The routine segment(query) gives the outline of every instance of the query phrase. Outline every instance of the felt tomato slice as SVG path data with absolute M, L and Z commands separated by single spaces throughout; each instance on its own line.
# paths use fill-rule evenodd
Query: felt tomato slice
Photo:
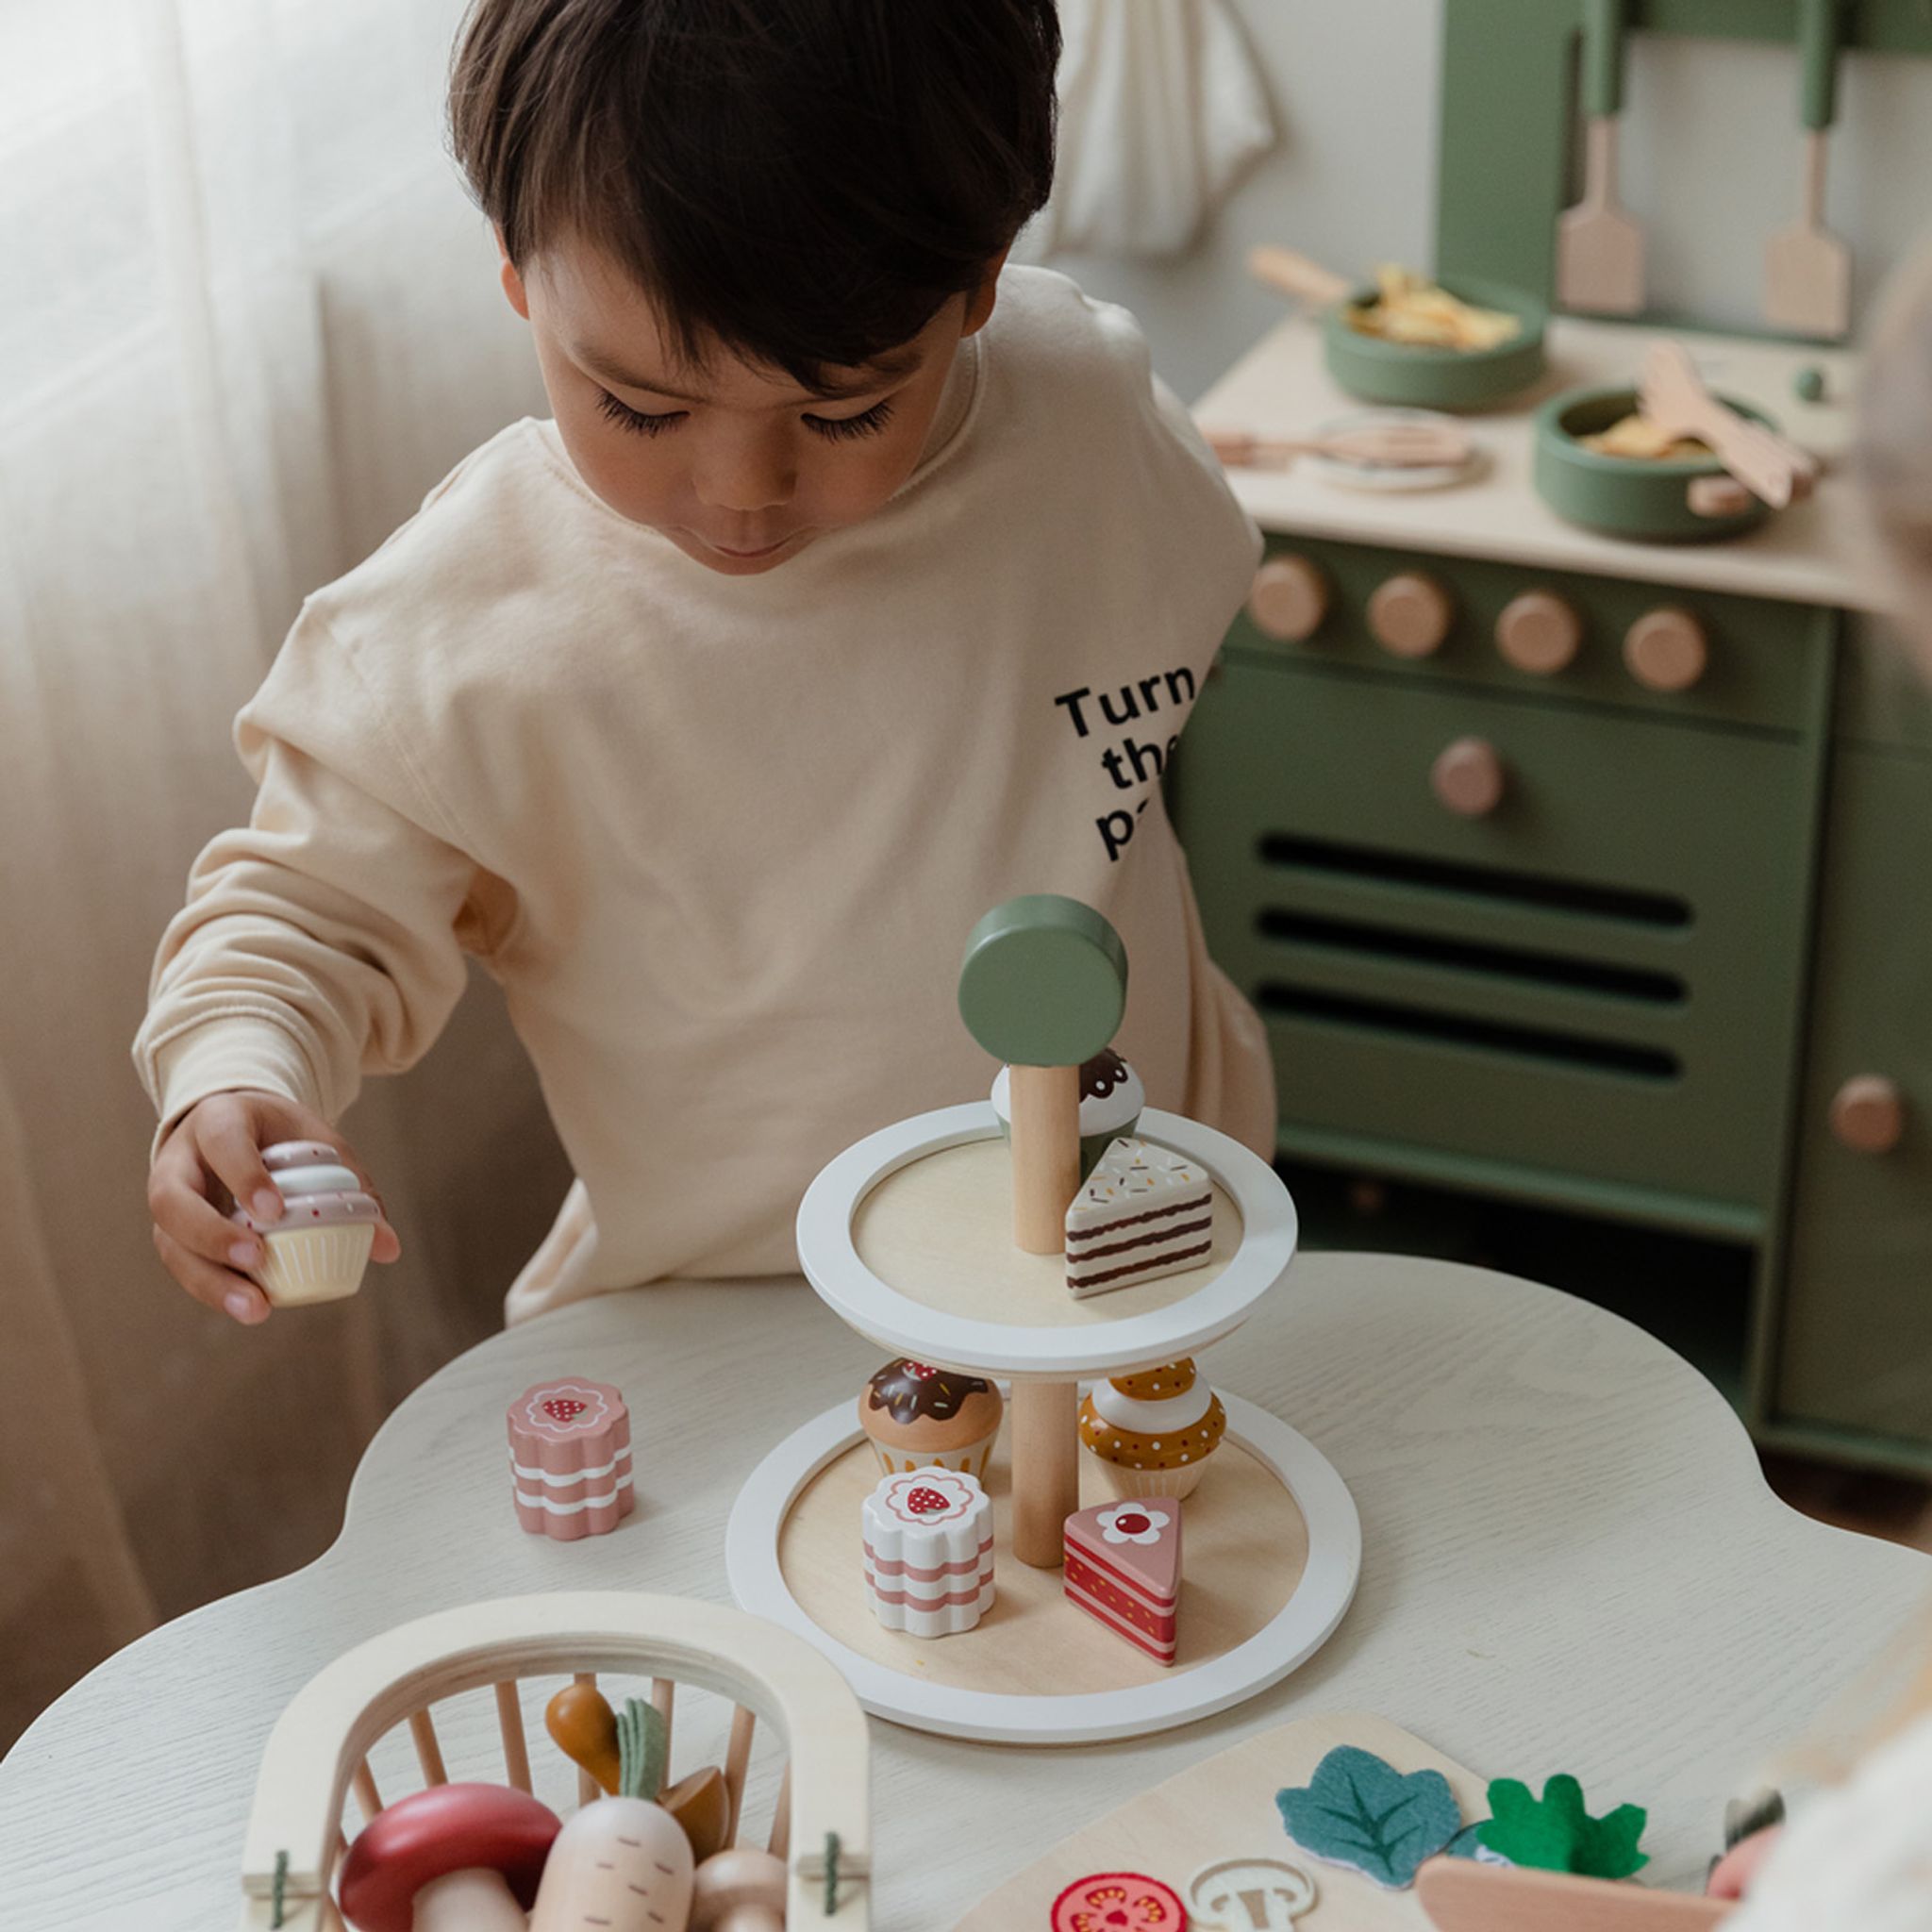
M 1066 1888 L 1055 1902 L 1051 1917 L 1051 1932 L 1186 1932 L 1188 1917 L 1177 1894 L 1165 1884 L 1140 1874 L 1119 1873 L 1090 1875 Z

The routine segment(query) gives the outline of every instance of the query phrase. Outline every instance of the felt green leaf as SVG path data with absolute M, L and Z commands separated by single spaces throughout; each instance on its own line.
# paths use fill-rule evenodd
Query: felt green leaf
M 1506 1863 L 1501 1855 L 1491 1852 L 1480 1840 L 1481 1824 L 1472 1824 L 1457 1832 L 1443 1848 L 1443 1855 L 1453 1857 L 1490 1863 Z
M 1581 1786 L 1572 1774 L 1558 1774 L 1548 1779 L 1541 1801 L 1523 1783 L 1509 1779 L 1495 1780 L 1488 1789 L 1492 1817 L 1477 1827 L 1481 1844 L 1517 1865 L 1607 1879 L 1628 1878 L 1649 1861 L 1637 1846 L 1648 1820 L 1644 1808 L 1626 1804 L 1599 1820 L 1586 1812 Z
M 660 1791 L 668 1763 L 669 1728 L 663 1717 L 653 1706 L 632 1696 L 616 1716 L 621 1766 L 619 1790 L 622 1795 L 655 1800 Z
M 1345 1744 L 1329 1751 L 1319 1763 L 1308 1787 L 1278 1790 L 1276 1800 L 1288 1836 L 1311 1857 L 1357 1872 L 1390 1890 L 1408 1887 L 1422 1862 L 1445 1845 L 1462 1824 L 1459 1807 L 1442 1774 L 1431 1770 L 1404 1774 L 1370 1752 Z

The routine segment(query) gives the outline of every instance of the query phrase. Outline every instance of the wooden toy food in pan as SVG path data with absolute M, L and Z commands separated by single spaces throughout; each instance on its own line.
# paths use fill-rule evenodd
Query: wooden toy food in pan
M 317 1674 L 285 1708 L 264 1753 L 242 1853 L 242 1932 L 320 1932 L 341 1925 L 333 1893 L 365 1828 L 389 1809 L 370 1768 L 370 1752 L 391 1731 L 405 1725 L 425 1787 L 450 1790 L 453 1774 L 470 1792 L 493 1785 L 507 1812 L 533 1783 L 525 1707 L 541 1711 L 546 1688 L 521 1681 L 608 1674 L 652 1676 L 653 1724 L 668 1758 L 675 1689 L 679 1683 L 735 1700 L 723 1774 L 729 1809 L 724 1850 L 702 1859 L 665 1814 L 663 1843 L 674 1851 L 671 1890 L 690 1890 L 690 1926 L 826 1925 L 829 1932 L 863 1932 L 870 1921 L 868 1746 L 863 1713 L 835 1666 L 800 1640 L 760 1619 L 715 1605 L 634 1592 L 568 1592 L 510 1598 L 439 1612 L 374 1637 Z M 766 1848 L 746 1846 L 741 1829 L 756 1728 L 762 1722 L 783 1740 L 788 1756 Z M 468 1751 L 463 1713 L 454 1713 L 440 1735 L 433 1707 L 475 1691 L 493 1692 L 498 1738 Z M 517 1843 L 485 1849 L 519 1900 L 527 1889 L 529 1824 L 512 1817 Z M 591 1831 L 593 1807 L 644 1801 L 606 1798 L 587 1774 L 579 1810 L 568 1815 L 555 1843 Z M 474 1820 L 458 1819 L 460 1880 L 491 1885 L 492 1874 L 469 1871 L 479 1857 Z M 416 1891 L 451 1881 L 412 1868 L 388 1886 Z M 376 1917 L 391 1908 L 376 1874 Z M 652 1932 L 626 1920 L 612 1932 Z
M 1565 520 L 1603 533 L 1648 541 L 1697 541 L 1736 535 L 1757 525 L 1771 513 L 1769 506 L 1736 481 L 1712 453 L 1646 458 L 1591 446 L 1591 440 L 1620 428 L 1640 410 L 1636 390 L 1613 387 L 1569 391 L 1553 398 L 1539 409 L 1535 428 L 1534 479 L 1543 500 Z M 1763 412 L 1733 398 L 1730 407 L 1754 422 L 1776 427 Z
M 1403 271 L 1385 271 L 1375 284 L 1356 285 L 1291 250 L 1267 245 L 1250 251 L 1249 271 L 1258 279 L 1322 310 L 1325 365 L 1338 385 L 1355 397 L 1371 402 L 1455 410 L 1479 410 L 1500 404 L 1537 380 L 1544 371 L 1545 306 L 1525 292 L 1455 276 L 1440 286 Z M 1404 304 L 1425 311 L 1441 293 L 1478 318 L 1458 342 L 1401 338 L 1408 331 L 1383 329 L 1377 313 L 1387 305 Z M 1483 325 L 1491 315 L 1514 320 L 1513 332 Z

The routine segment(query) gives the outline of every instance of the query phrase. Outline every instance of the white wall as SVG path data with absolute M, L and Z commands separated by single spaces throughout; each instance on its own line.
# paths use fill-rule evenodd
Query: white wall
M 1432 262 L 1441 0 L 1230 0 L 1264 69 L 1282 128 L 1282 145 L 1257 167 L 1191 256 L 1168 263 L 1058 258 L 1089 290 L 1132 307 L 1148 331 L 1160 370 L 1183 395 L 1195 396 L 1282 311 L 1280 302 L 1246 281 L 1241 258 L 1254 241 L 1285 241 L 1349 274 L 1391 258 L 1423 266 Z M 1626 199 L 1648 225 L 1655 304 L 1725 326 L 1756 323 L 1765 236 L 1794 217 L 1799 151 L 1794 56 L 1769 44 L 1639 40 L 1633 43 L 1627 87 Z M 1829 222 L 1854 242 L 1860 297 L 1932 217 L 1932 60 L 1852 57 L 1844 62 L 1828 192 Z
M 1349 274 L 1384 260 L 1427 261 L 1432 242 L 1441 0 L 1231 0 L 1267 78 L 1281 131 L 1280 145 L 1259 163 L 1191 254 L 1177 260 L 1139 262 L 1064 257 L 1054 261 L 1096 294 L 1125 303 L 1140 317 L 1153 343 L 1158 368 L 1182 395 L 1192 398 L 1284 311 L 1281 300 L 1248 281 L 1242 264 L 1247 247 L 1259 241 L 1287 242 Z

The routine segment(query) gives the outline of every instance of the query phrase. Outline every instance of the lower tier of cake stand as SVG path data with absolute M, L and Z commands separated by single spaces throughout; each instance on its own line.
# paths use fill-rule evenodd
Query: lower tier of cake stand
M 1184 1509 L 1179 1657 L 1172 1667 L 1158 1664 L 1063 1599 L 1061 1572 L 1028 1568 L 1011 1555 L 1011 1488 L 1004 1437 L 987 1481 L 995 1504 L 996 1603 L 973 1631 L 927 1641 L 880 1627 L 868 1602 L 861 1565 L 860 1506 L 881 1473 L 849 1403 L 824 1413 L 774 1448 L 743 1485 L 727 1530 L 727 1574 L 739 1605 L 801 1634 L 837 1663 L 869 1712 L 920 1730 L 986 1741 L 1053 1744 L 1138 1737 L 1182 1724 L 1247 1700 L 1289 1674 L 1322 1646 L 1348 1607 L 1360 1572 L 1360 1522 L 1345 1484 L 1317 1448 L 1278 1418 L 1224 1391 L 1229 1430 Z M 1081 1506 L 1109 1500 L 1100 1465 L 1081 1455 Z

